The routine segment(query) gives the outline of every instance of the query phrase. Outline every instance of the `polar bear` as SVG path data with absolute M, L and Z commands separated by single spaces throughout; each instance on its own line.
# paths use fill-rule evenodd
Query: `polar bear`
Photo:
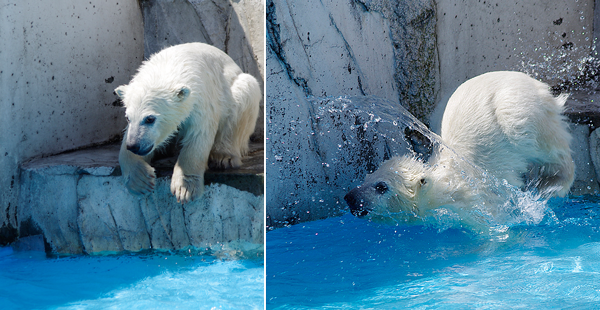
M 441 124 L 441 139 L 449 148 L 441 146 L 436 149 L 428 163 L 412 154 L 393 158 L 383 163 L 379 169 L 366 177 L 362 185 L 352 190 L 344 197 L 355 216 L 366 216 L 379 221 L 399 220 L 409 222 L 423 218 L 430 211 L 442 206 L 450 206 L 462 218 L 482 195 L 490 194 L 491 188 L 474 188 L 468 175 L 477 175 L 478 169 L 484 170 L 483 177 L 488 174 L 522 189 L 536 189 L 544 196 L 563 196 L 567 194 L 574 180 L 574 164 L 571 156 L 570 143 L 571 139 L 566 121 L 561 114 L 568 95 L 552 96 L 547 85 L 522 73 L 505 71 L 487 73 L 471 79 L 459 86 L 448 101 Z
M 248 152 L 248 140 L 254 129 L 262 96 L 258 81 L 250 75 L 243 72 L 228 55 L 217 48 L 203 43 L 189 43 L 169 47 L 152 56 L 142 64 L 128 85 L 120 86 L 114 90 L 124 103 L 128 123 L 119 154 L 119 161 L 126 186 L 132 194 L 144 195 L 153 190 L 155 183 L 155 172 L 149 163 L 155 150 L 159 149 L 172 137 L 177 136 L 181 150 L 173 171 L 170 189 L 178 202 L 185 203 L 202 196 L 204 187 L 204 173 L 208 165 L 217 168 L 233 168 L 241 166 L 241 158 Z

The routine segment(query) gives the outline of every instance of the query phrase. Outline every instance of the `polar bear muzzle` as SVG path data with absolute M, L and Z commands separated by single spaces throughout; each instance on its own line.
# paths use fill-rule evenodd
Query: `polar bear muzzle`
M 385 194 L 389 190 L 387 184 L 384 182 L 379 182 L 373 186 L 360 186 L 353 189 L 344 196 L 344 198 L 348 205 L 352 214 L 358 217 L 363 217 L 369 214 L 373 209 L 369 206 L 369 202 L 374 200 L 378 196 Z
M 148 155 L 152 150 L 154 146 L 153 144 L 151 145 L 141 145 L 138 143 L 127 143 L 127 150 L 137 155 L 142 156 Z

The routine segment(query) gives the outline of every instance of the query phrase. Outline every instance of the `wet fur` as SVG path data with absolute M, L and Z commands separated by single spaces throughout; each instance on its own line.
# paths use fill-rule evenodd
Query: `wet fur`
M 421 158 L 410 155 L 393 158 L 383 163 L 379 169 L 366 177 L 362 185 L 350 191 L 345 198 L 354 214 L 361 216 L 367 215 L 379 221 L 399 220 L 408 222 L 427 215 L 427 211 L 443 206 L 451 206 L 464 220 L 470 218 L 463 216 L 474 205 L 476 200 L 486 196 L 485 190 L 477 192 L 461 174 L 476 176 L 473 166 L 461 164 L 462 159 L 474 164 L 487 173 L 518 187 L 538 190 L 544 196 L 563 196 L 567 194 L 574 180 L 574 166 L 569 145 L 571 140 L 567 124 L 562 113 L 567 96 L 552 97 L 548 85 L 517 72 L 492 72 L 474 78 L 464 83 L 457 89 L 448 102 L 442 121 L 441 138 L 454 151 L 441 148 L 436 150 L 427 164 Z M 374 190 L 382 181 L 387 185 L 387 192 Z

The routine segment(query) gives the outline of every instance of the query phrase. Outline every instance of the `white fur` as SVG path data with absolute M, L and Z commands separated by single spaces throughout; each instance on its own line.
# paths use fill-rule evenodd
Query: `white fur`
M 188 43 L 167 48 L 154 55 L 144 62 L 129 84 L 120 86 L 115 90 L 124 102 L 129 123 L 122 143 L 119 159 L 126 185 L 133 194 L 146 194 L 154 189 L 154 170 L 149 164 L 153 152 L 165 144 L 168 139 L 177 133 L 182 147 L 180 154 L 174 169 L 171 184 L 171 190 L 179 202 L 185 203 L 202 195 L 204 186 L 204 173 L 211 158 L 211 165 L 220 168 L 237 167 L 241 165 L 241 157 L 247 153 L 249 138 L 253 131 L 258 114 L 261 97 L 261 90 L 255 78 L 242 72 L 230 57 L 215 47 L 201 43 Z M 128 150 L 128 146 L 137 146 L 141 150 L 150 150 L 148 154 L 137 155 Z M 147 123 L 148 117 L 154 117 L 155 121 L 151 124 Z
M 477 177 L 474 166 L 462 164 L 456 154 L 499 179 L 521 188 L 535 187 L 546 196 L 563 196 L 567 194 L 574 180 L 574 166 L 569 145 L 571 139 L 566 122 L 561 114 L 567 96 L 552 97 L 548 85 L 533 79 L 525 74 L 516 72 L 491 72 L 476 77 L 463 83 L 450 98 L 443 116 L 441 131 L 442 140 L 457 153 L 440 147 L 427 164 L 411 156 L 396 157 L 382 164 L 380 169 L 367 176 L 363 184 L 349 193 L 346 198 L 354 214 L 363 214 L 362 209 L 368 210 L 372 218 L 400 218 L 406 221 L 423 216 L 430 210 L 443 206 L 455 206 L 454 211 L 463 216 L 477 199 L 488 194 L 485 188 L 474 188 L 468 176 Z M 377 185 L 381 190 L 382 184 L 387 184 L 388 191 L 376 191 Z
M 464 158 L 482 168 L 499 179 L 504 179 L 514 186 L 524 187 L 523 176 L 529 174 L 532 168 L 536 170 L 541 182 L 535 186 L 542 191 L 548 191 L 559 196 L 567 195 L 574 178 L 574 166 L 569 145 L 571 140 L 568 130 L 568 126 L 561 115 L 567 96 L 553 97 L 549 91 L 549 86 L 522 73 L 514 72 L 491 72 L 474 78 L 462 84 L 450 98 L 442 119 L 441 135 L 444 142 Z

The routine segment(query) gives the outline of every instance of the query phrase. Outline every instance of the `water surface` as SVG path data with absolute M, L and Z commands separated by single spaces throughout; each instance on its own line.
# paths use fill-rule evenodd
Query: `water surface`
M 179 253 L 175 254 L 163 253 L 127 254 L 107 256 L 86 256 L 48 257 L 42 252 L 15 252 L 9 247 L 0 248 L 0 303 L 2 309 L 264 309 L 264 265 L 262 259 L 251 260 L 243 259 L 220 259 L 213 256 Z
M 572 197 L 567 199 L 553 199 L 548 202 L 545 218 L 539 224 L 525 223 L 512 225 L 502 237 L 477 234 L 467 229 L 442 227 L 433 225 L 415 226 L 375 224 L 349 215 L 282 228 L 267 233 L 267 309 L 306 309 L 323 308 L 346 309 L 466 309 L 470 308 L 491 309 L 538 308 L 536 309 L 567 308 L 588 309 L 596 307 L 600 301 L 600 205 L 595 197 Z

